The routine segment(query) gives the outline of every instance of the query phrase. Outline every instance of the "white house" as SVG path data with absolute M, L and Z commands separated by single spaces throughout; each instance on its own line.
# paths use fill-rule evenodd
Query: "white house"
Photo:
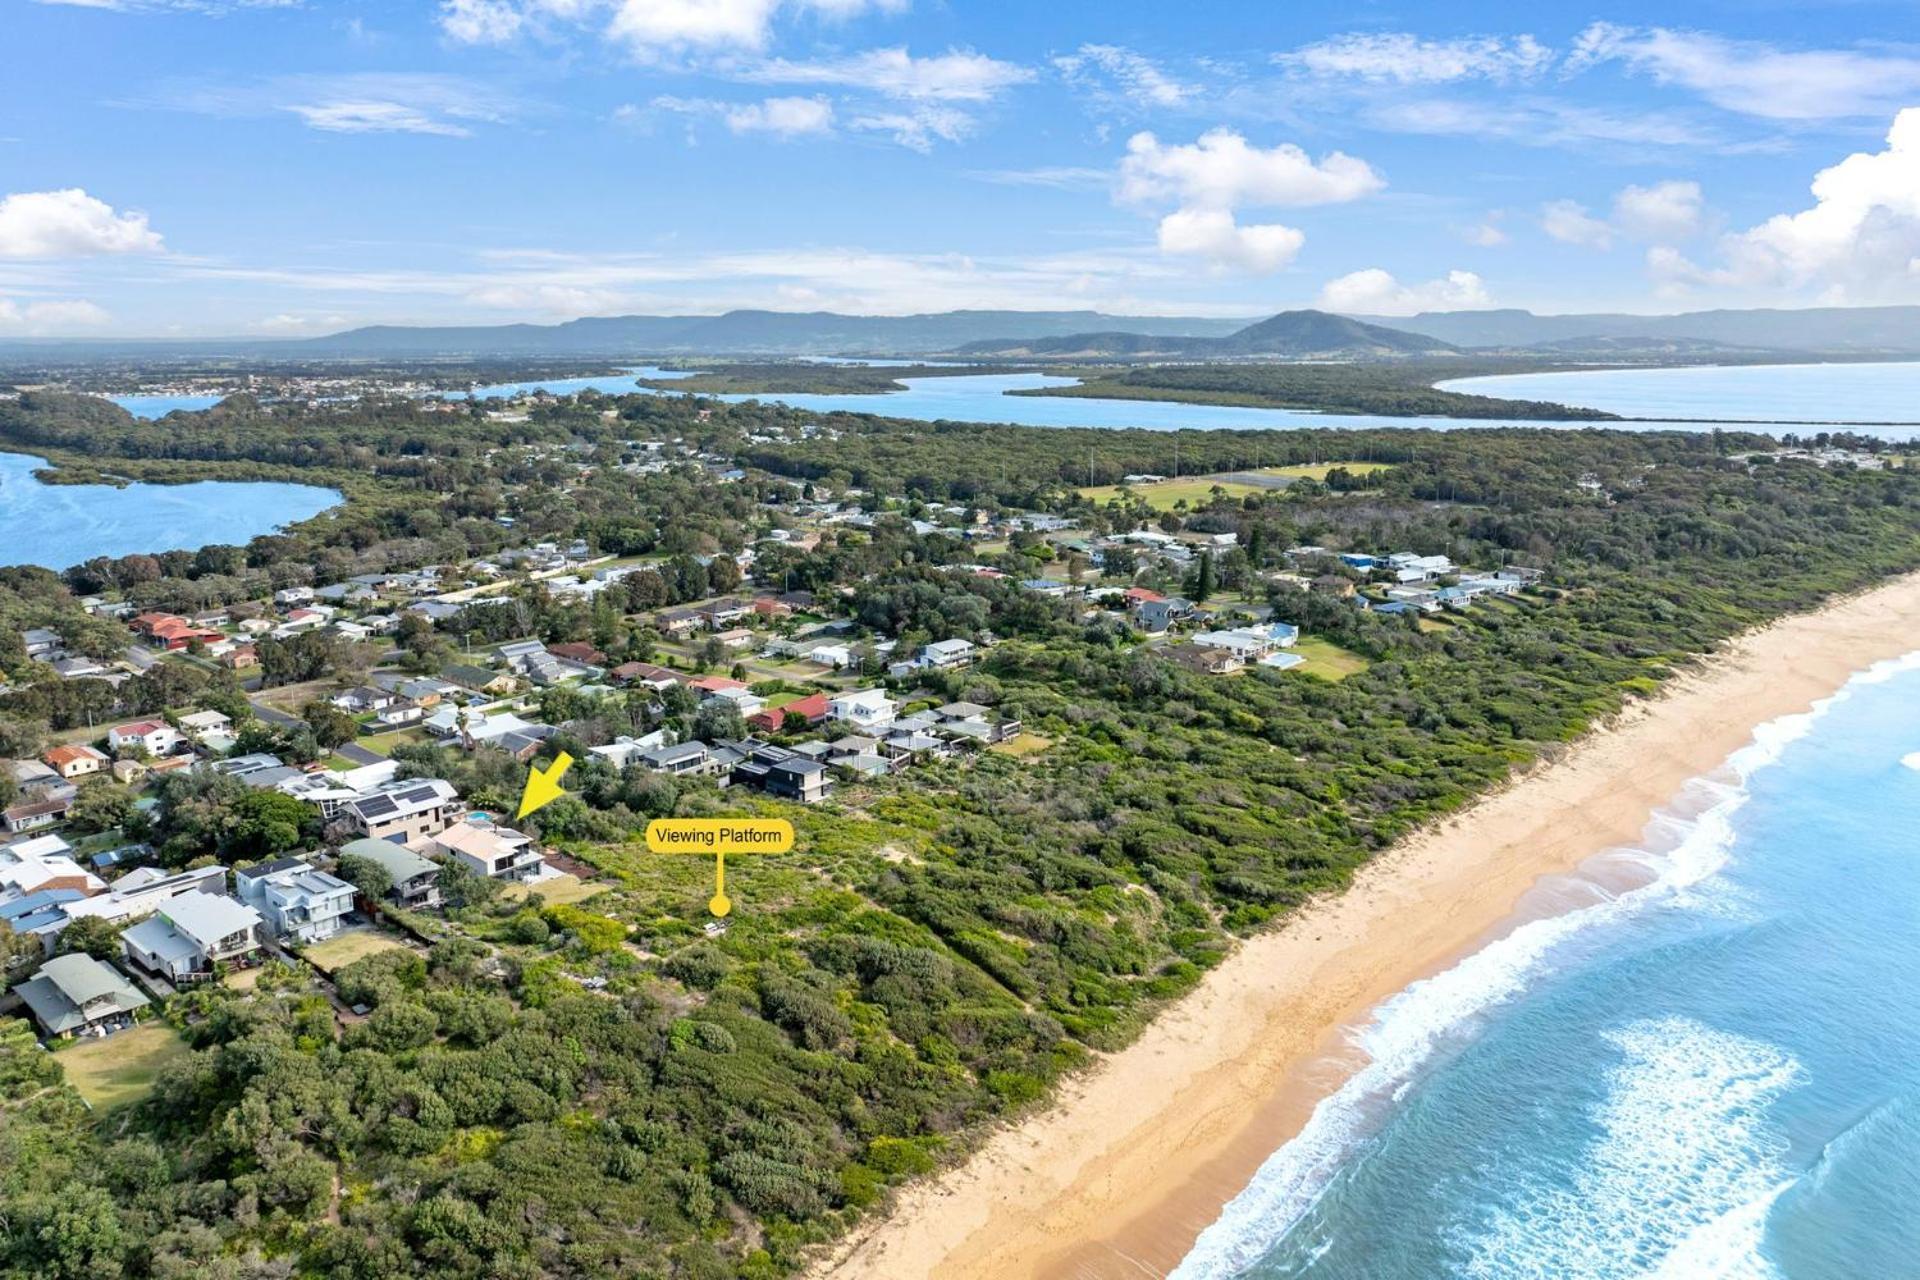
M 116 753 L 137 748 L 146 751 L 149 756 L 160 757 L 173 753 L 185 740 L 180 732 L 163 720 L 147 720 L 114 727 L 108 731 L 109 746 Z
M 851 647 L 837 644 L 825 644 L 814 647 L 807 655 L 809 661 L 833 668 L 840 669 L 854 665 L 856 659 Z
M 352 911 L 355 889 L 351 884 L 316 869 L 302 858 L 289 857 L 235 871 L 236 892 L 241 901 L 259 911 L 274 936 L 303 943 L 323 940 L 339 932 L 347 915 Z
M 204 741 L 210 734 L 224 734 L 231 730 L 232 722 L 229 716 L 215 710 L 206 710 L 180 716 L 178 723 L 181 731 L 198 741 Z
M 175 981 L 207 972 L 214 964 L 248 955 L 260 947 L 258 932 L 263 922 L 260 912 L 225 895 L 193 891 L 161 903 L 152 914 L 120 935 L 127 957 L 148 970 Z
M 976 645 L 962 638 L 951 638 L 927 644 L 922 650 L 921 662 L 930 669 L 945 669 L 964 665 L 974 660 L 977 655 Z
M 898 704 L 888 696 L 884 690 L 875 688 L 834 695 L 829 700 L 829 718 L 855 728 L 865 730 L 882 730 L 891 725 L 897 712 Z
M 486 877 L 521 882 L 543 878 L 547 869 L 544 860 L 529 837 L 515 830 L 471 821 L 463 821 L 409 846 L 425 856 L 450 859 Z

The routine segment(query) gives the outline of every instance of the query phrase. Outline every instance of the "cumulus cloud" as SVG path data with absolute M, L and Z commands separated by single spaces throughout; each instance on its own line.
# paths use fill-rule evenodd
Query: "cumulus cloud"
M 1616 195 L 1614 203 L 1614 223 L 1627 234 L 1643 240 L 1673 241 L 1686 238 L 1698 230 L 1702 215 L 1702 192 L 1698 182 L 1672 180 L 1659 182 L 1647 187 L 1629 185 Z
M 1817 120 L 1881 114 L 1910 102 L 1920 90 L 1920 57 L 1896 51 L 1850 50 L 1784 50 L 1764 42 L 1731 40 L 1714 34 L 1657 27 L 1639 28 L 1597 21 L 1581 33 L 1567 62 L 1568 69 L 1576 71 L 1603 62 L 1617 62 L 1660 83 L 1686 88 L 1725 110 L 1772 120 Z
M 1563 243 L 1602 250 L 1611 248 L 1613 240 L 1613 228 L 1607 221 L 1592 216 L 1584 205 L 1569 199 L 1562 199 L 1546 203 L 1542 208 L 1540 223 L 1542 230 L 1550 237 Z
M 161 235 L 150 228 L 146 213 L 117 210 L 78 187 L 54 191 L 15 193 L 0 199 L 0 259 L 47 259 L 158 252 L 163 248 Z
M 1114 96 L 1140 107 L 1168 108 L 1181 106 L 1198 92 L 1197 87 L 1177 81 L 1144 55 L 1120 46 L 1088 43 L 1081 46 L 1075 53 L 1054 58 L 1053 65 L 1069 82 L 1107 96 Z
M 1618 238 L 1646 241 L 1673 241 L 1687 238 L 1699 230 L 1703 208 L 1702 190 L 1697 182 L 1670 180 L 1648 186 L 1628 185 L 1614 196 L 1611 218 L 1594 217 L 1584 205 L 1568 199 L 1552 201 L 1542 207 L 1540 226 L 1551 238 L 1567 244 L 1602 250 L 1610 249 Z
M 1817 174 L 1811 185 L 1814 205 L 1798 212 L 1779 214 L 1752 228 L 1722 237 L 1719 246 L 1725 265 L 1700 268 L 1669 247 L 1649 256 L 1649 270 L 1665 283 L 1819 288 L 1827 301 L 1920 297 L 1920 108 L 1906 108 L 1894 118 L 1883 151 L 1855 153 Z
M 98 332 L 110 322 L 110 315 L 95 303 L 83 300 L 39 300 L 23 304 L 0 295 L 0 333 L 22 336 L 48 336 Z
M 1157 243 L 1164 254 L 1201 257 L 1217 268 L 1234 268 L 1264 274 L 1278 270 L 1292 261 L 1304 243 L 1304 233 L 1282 224 L 1239 226 L 1230 210 L 1198 208 L 1178 210 L 1160 220 Z
M 1386 183 L 1367 162 L 1335 150 L 1316 163 L 1302 148 L 1288 143 L 1265 149 L 1250 145 L 1242 135 L 1227 128 L 1216 128 L 1202 135 L 1193 145 L 1165 145 L 1149 131 L 1131 137 L 1120 171 L 1120 197 L 1135 202 L 1172 198 L 1183 204 L 1218 209 L 1240 206 L 1305 206 L 1352 201 L 1381 190 Z
M 1445 277 L 1414 284 L 1403 284 L 1382 268 L 1358 270 L 1325 283 L 1315 303 L 1320 309 L 1346 314 L 1404 316 L 1432 310 L 1480 309 L 1493 305 L 1480 276 L 1465 270 L 1451 270 Z
M 1375 84 L 1430 85 L 1472 80 L 1508 81 L 1536 77 L 1552 65 L 1556 55 L 1530 35 L 1469 37 L 1431 41 L 1409 33 L 1348 33 L 1274 56 L 1276 64 L 1319 77 L 1350 78 Z

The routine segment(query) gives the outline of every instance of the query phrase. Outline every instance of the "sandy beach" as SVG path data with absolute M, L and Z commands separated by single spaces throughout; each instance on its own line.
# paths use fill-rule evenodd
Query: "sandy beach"
M 892 1215 L 851 1239 L 808 1273 L 815 1280 L 1081 1280 L 1165 1275 L 1260 1165 L 1359 1062 L 1346 1036 L 1380 1002 L 1528 918 L 1556 908 L 1552 880 L 1606 850 L 1636 843 L 1651 815 L 1693 778 L 1713 772 L 1767 720 L 1807 709 L 1866 666 L 1920 648 L 1920 574 L 1743 636 L 1668 690 L 1452 820 L 1403 844 L 1364 869 L 1348 892 L 1313 905 L 1281 928 L 1245 943 L 1192 994 L 1159 1016 L 1139 1039 L 1072 1082 L 1053 1107 L 993 1136 L 965 1164 L 902 1195 Z

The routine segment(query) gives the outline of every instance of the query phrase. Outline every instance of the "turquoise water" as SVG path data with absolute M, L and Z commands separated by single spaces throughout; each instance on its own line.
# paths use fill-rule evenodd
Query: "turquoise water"
M 253 537 L 315 515 L 342 501 L 339 491 L 314 486 L 269 482 L 201 482 L 177 485 L 134 484 L 121 488 L 104 485 L 46 485 L 31 473 L 48 465 L 43 458 L 0 452 L 0 565 L 34 564 L 59 570 L 95 557 L 198 548 L 210 544 L 244 544 Z
M 1311 1277 L 1315 1280 L 1896 1280 L 1920 1276 L 1920 832 L 1920 653 L 1862 674 L 1816 711 L 1771 722 L 1714 777 L 1699 780 L 1649 826 L 1642 848 L 1603 854 L 1576 876 L 1540 885 L 1535 904 L 1557 907 L 1382 1006 L 1356 1041 L 1368 1061 L 1225 1209 L 1173 1274 L 1180 1279 Z
M 1438 384 L 1442 389 L 1501 397 L 1537 399 L 1635 417 L 1787 422 L 1920 423 L 1920 362 L 1820 364 L 1669 368 L 1510 375 L 1452 380 Z

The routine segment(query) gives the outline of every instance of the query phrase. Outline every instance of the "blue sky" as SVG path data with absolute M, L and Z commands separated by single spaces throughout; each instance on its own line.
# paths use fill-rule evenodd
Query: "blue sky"
M 548 322 L 586 314 L 715 312 L 738 306 L 896 313 L 964 307 L 1095 308 L 1133 314 L 1260 314 L 1309 304 L 1368 314 L 1504 305 L 1547 311 L 1920 301 L 1920 14 L 1908 3 L 1551 4 L 1015 3 L 960 0 L 0 0 L 0 335 L 303 335 L 369 322 Z

